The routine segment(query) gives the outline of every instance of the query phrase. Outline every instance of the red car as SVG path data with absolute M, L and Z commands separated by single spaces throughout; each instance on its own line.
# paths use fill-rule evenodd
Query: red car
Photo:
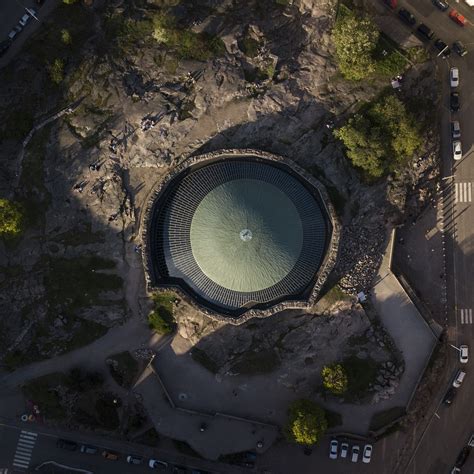
M 466 18 L 456 10 L 454 9 L 450 11 L 449 16 L 451 19 L 459 25 L 461 26 L 465 26 L 466 22 Z
M 383 1 L 389 8 L 394 9 L 397 7 L 397 0 L 383 0 Z

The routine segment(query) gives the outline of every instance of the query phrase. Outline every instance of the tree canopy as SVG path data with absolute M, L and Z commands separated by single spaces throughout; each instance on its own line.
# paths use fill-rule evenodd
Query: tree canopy
M 333 39 L 336 51 L 336 56 L 340 70 L 347 79 L 360 80 L 371 74 L 375 69 L 374 61 L 372 55 L 375 49 L 380 34 L 375 24 L 367 17 L 360 17 L 351 12 L 345 12 L 345 10 L 341 10 L 341 14 L 333 30 Z
M 0 236 L 13 236 L 17 235 L 21 232 L 22 228 L 23 215 L 22 208 L 18 203 L 5 199 L 0 199 Z
M 337 395 L 340 395 L 347 391 L 348 384 L 348 380 L 346 372 L 342 365 L 338 364 L 331 364 L 322 368 L 321 374 L 323 382 L 323 386 L 328 390 Z
M 334 135 L 345 144 L 347 156 L 357 168 L 361 168 L 371 178 L 379 178 L 391 172 L 400 170 L 413 155 L 416 150 L 421 146 L 422 142 L 420 127 L 401 101 L 395 95 L 386 95 L 374 102 L 363 107 L 360 112 L 351 117 L 344 126 L 334 131 Z
M 286 437 L 289 441 L 304 445 L 312 445 L 318 442 L 327 430 L 328 425 L 324 409 L 310 400 L 305 399 L 301 399 L 293 402 L 290 406 L 288 412 L 288 421 L 285 430 Z

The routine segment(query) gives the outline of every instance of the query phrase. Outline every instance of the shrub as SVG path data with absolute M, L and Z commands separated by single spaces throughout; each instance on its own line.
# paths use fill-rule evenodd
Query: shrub
M 5 199 L 0 199 L 0 237 L 4 236 L 8 237 L 13 236 L 20 234 L 22 230 L 23 218 L 23 209 L 21 205 L 13 201 Z
M 174 329 L 175 325 L 173 315 L 173 302 L 176 296 L 172 293 L 158 293 L 153 296 L 154 308 L 148 316 L 148 321 L 150 328 L 161 334 L 170 334 Z
M 70 45 L 72 42 L 72 37 L 68 29 L 62 29 L 61 32 L 61 39 L 62 43 L 66 45 Z
M 360 80 L 371 74 L 375 68 L 372 56 L 378 41 L 379 36 L 379 32 L 376 26 L 369 18 L 357 16 L 351 12 L 346 12 L 340 15 L 333 32 L 333 36 L 338 64 L 342 73 L 347 79 L 356 80 Z
M 389 173 L 398 171 L 404 167 L 409 159 L 422 144 L 421 132 L 420 127 L 412 115 L 401 101 L 393 95 L 387 95 L 370 104 L 366 104 L 359 113 L 351 117 L 346 125 L 334 131 L 334 135 L 343 142 L 346 148 L 347 157 L 351 160 L 353 165 L 361 169 L 366 173 L 368 178 L 379 178 Z
M 347 391 L 348 381 L 346 373 L 343 367 L 339 364 L 331 364 L 322 368 L 321 374 L 323 381 L 323 386 L 328 390 L 334 394 L 338 395 L 342 394 Z
M 56 84 L 60 84 L 64 79 L 64 61 L 58 58 L 56 58 L 52 64 L 50 64 L 48 68 L 51 81 Z
M 315 444 L 319 441 L 326 431 L 328 426 L 324 409 L 310 400 L 301 399 L 293 402 L 290 406 L 288 412 L 288 421 L 285 430 L 285 434 L 288 440 L 295 443 L 308 446 Z

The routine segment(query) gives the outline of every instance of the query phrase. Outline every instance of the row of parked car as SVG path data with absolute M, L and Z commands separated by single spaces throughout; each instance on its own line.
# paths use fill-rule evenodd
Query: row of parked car
M 420 38 L 425 41 L 430 41 L 435 39 L 433 44 L 437 51 L 445 57 L 450 56 L 451 50 L 445 41 L 439 38 L 435 38 L 435 34 L 428 26 L 423 23 L 420 23 L 415 31 Z M 398 11 L 399 18 L 409 26 L 413 27 L 417 24 L 417 20 L 411 12 L 405 8 L 400 8 Z M 466 18 L 454 9 L 449 12 L 449 17 L 454 21 L 461 26 L 466 25 Z M 461 58 L 467 54 L 467 49 L 461 41 L 455 41 L 452 46 L 453 49 Z M 442 0 L 432 0 L 434 5 L 443 11 L 445 11 L 449 8 L 449 4 Z M 397 0 L 383 0 L 385 4 L 393 10 L 395 10 L 397 6 Z
M 339 457 L 343 459 L 348 458 L 353 462 L 358 462 L 361 449 L 359 445 L 353 445 L 349 455 L 349 449 L 350 447 L 348 442 L 342 442 L 339 450 L 339 441 L 336 439 L 332 439 L 330 443 L 330 447 L 329 458 L 335 460 Z M 363 449 L 362 456 L 362 463 L 370 463 L 372 454 L 373 446 L 370 444 L 366 444 Z
M 119 453 L 111 450 L 103 449 L 90 445 L 79 445 L 76 442 L 64 439 L 58 439 L 56 444 L 59 448 L 71 451 L 76 451 L 78 448 L 81 453 L 92 455 L 100 454 L 104 458 L 108 460 L 118 460 L 120 457 Z M 145 463 L 145 460 L 149 468 L 156 470 L 165 470 L 169 468 L 169 463 L 163 460 L 153 459 L 146 460 L 142 457 L 135 455 L 129 455 L 125 458 L 128 463 L 134 465 L 141 465 Z M 192 474 L 210 474 L 205 471 L 194 469 L 188 472 L 187 468 L 179 466 L 172 466 L 172 472 L 175 474 L 185 474 L 189 472 Z
M 459 369 L 456 374 L 451 385 L 445 395 L 443 399 L 443 403 L 448 406 L 451 405 L 457 393 L 457 391 L 461 386 L 465 378 L 466 374 L 465 370 Z
M 37 13 L 34 8 L 25 8 L 26 12 L 20 19 L 18 22 L 9 33 L 7 39 L 0 42 L 0 57 L 4 55 L 8 50 L 13 42 Z M 45 0 L 36 0 L 35 4 L 40 7 L 44 4 Z
M 460 110 L 461 105 L 459 92 L 456 89 L 458 88 L 460 80 L 459 69 L 456 67 L 451 67 L 450 72 L 450 78 L 449 76 L 451 90 L 450 97 L 450 104 L 451 112 L 456 112 Z M 460 125 L 458 120 L 451 121 L 452 147 L 453 159 L 457 161 L 462 159 L 463 154 L 462 153 L 461 132 Z

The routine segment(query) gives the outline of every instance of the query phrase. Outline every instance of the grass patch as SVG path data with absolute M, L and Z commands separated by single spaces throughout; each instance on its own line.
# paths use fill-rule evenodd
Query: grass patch
M 45 280 L 47 298 L 51 309 L 58 309 L 73 314 L 79 309 L 99 304 L 101 300 L 101 293 L 108 291 L 116 291 L 121 289 L 123 282 L 121 276 L 101 271 L 115 269 L 115 262 L 92 255 L 87 255 L 70 259 L 62 258 L 49 258 L 49 270 Z
M 333 411 L 325 409 L 325 414 L 329 429 L 337 427 L 342 425 L 342 416 L 340 413 Z
M 247 35 L 246 35 L 239 44 L 239 46 L 243 53 L 247 56 L 251 58 L 255 58 L 258 54 L 259 42 L 251 37 Z
M 378 363 L 374 360 L 370 358 L 364 359 L 359 358 L 354 355 L 351 355 L 343 360 L 341 364 L 344 368 L 346 372 L 348 380 L 348 388 L 344 396 L 345 401 L 353 401 L 358 400 L 366 396 L 368 392 L 370 384 L 372 384 L 376 378 L 378 370 Z
M 105 238 L 103 232 L 91 232 L 91 224 L 87 223 L 84 229 L 78 227 L 54 236 L 51 240 L 62 244 L 66 246 L 74 246 L 94 244 L 101 243 L 105 243 Z
M 21 387 L 24 396 L 39 406 L 40 409 L 43 416 L 53 420 L 59 420 L 64 418 L 66 414 L 65 410 L 61 404 L 61 398 L 57 389 L 59 386 L 63 386 L 67 384 L 67 377 L 61 373 L 53 373 L 38 378 L 31 381 Z
M 130 388 L 138 373 L 139 367 L 138 363 L 127 350 L 113 355 L 107 358 L 117 363 L 115 364 L 108 364 L 109 370 L 112 376 L 117 383 L 119 385 L 126 388 Z
M 380 33 L 379 39 L 372 57 L 375 61 L 375 75 L 390 78 L 402 73 L 408 66 L 409 62 L 404 53 L 393 40 L 383 33 Z
M 369 429 L 371 431 L 377 431 L 393 422 L 406 414 L 406 411 L 404 407 L 393 407 L 386 410 L 375 413 L 374 414 L 371 419 Z
M 348 295 L 340 288 L 338 284 L 336 284 L 323 296 L 322 300 L 329 305 L 332 305 L 340 301 L 344 301 L 348 299 Z
M 232 366 L 231 371 L 241 374 L 248 375 L 254 375 L 271 372 L 280 366 L 280 360 L 276 351 L 272 349 L 267 349 L 259 352 L 247 352 Z
M 209 371 L 214 374 L 218 373 L 219 367 L 217 363 L 203 350 L 196 347 L 194 347 L 191 352 L 191 357 L 192 355 L 193 360 L 201 365 Z
M 163 293 L 157 293 L 152 296 L 152 299 L 154 304 L 154 308 L 149 315 L 148 318 L 149 327 L 160 334 L 169 334 L 175 329 L 175 323 L 173 315 L 173 305 L 176 298 L 176 294 L 169 292 L 165 292 Z

